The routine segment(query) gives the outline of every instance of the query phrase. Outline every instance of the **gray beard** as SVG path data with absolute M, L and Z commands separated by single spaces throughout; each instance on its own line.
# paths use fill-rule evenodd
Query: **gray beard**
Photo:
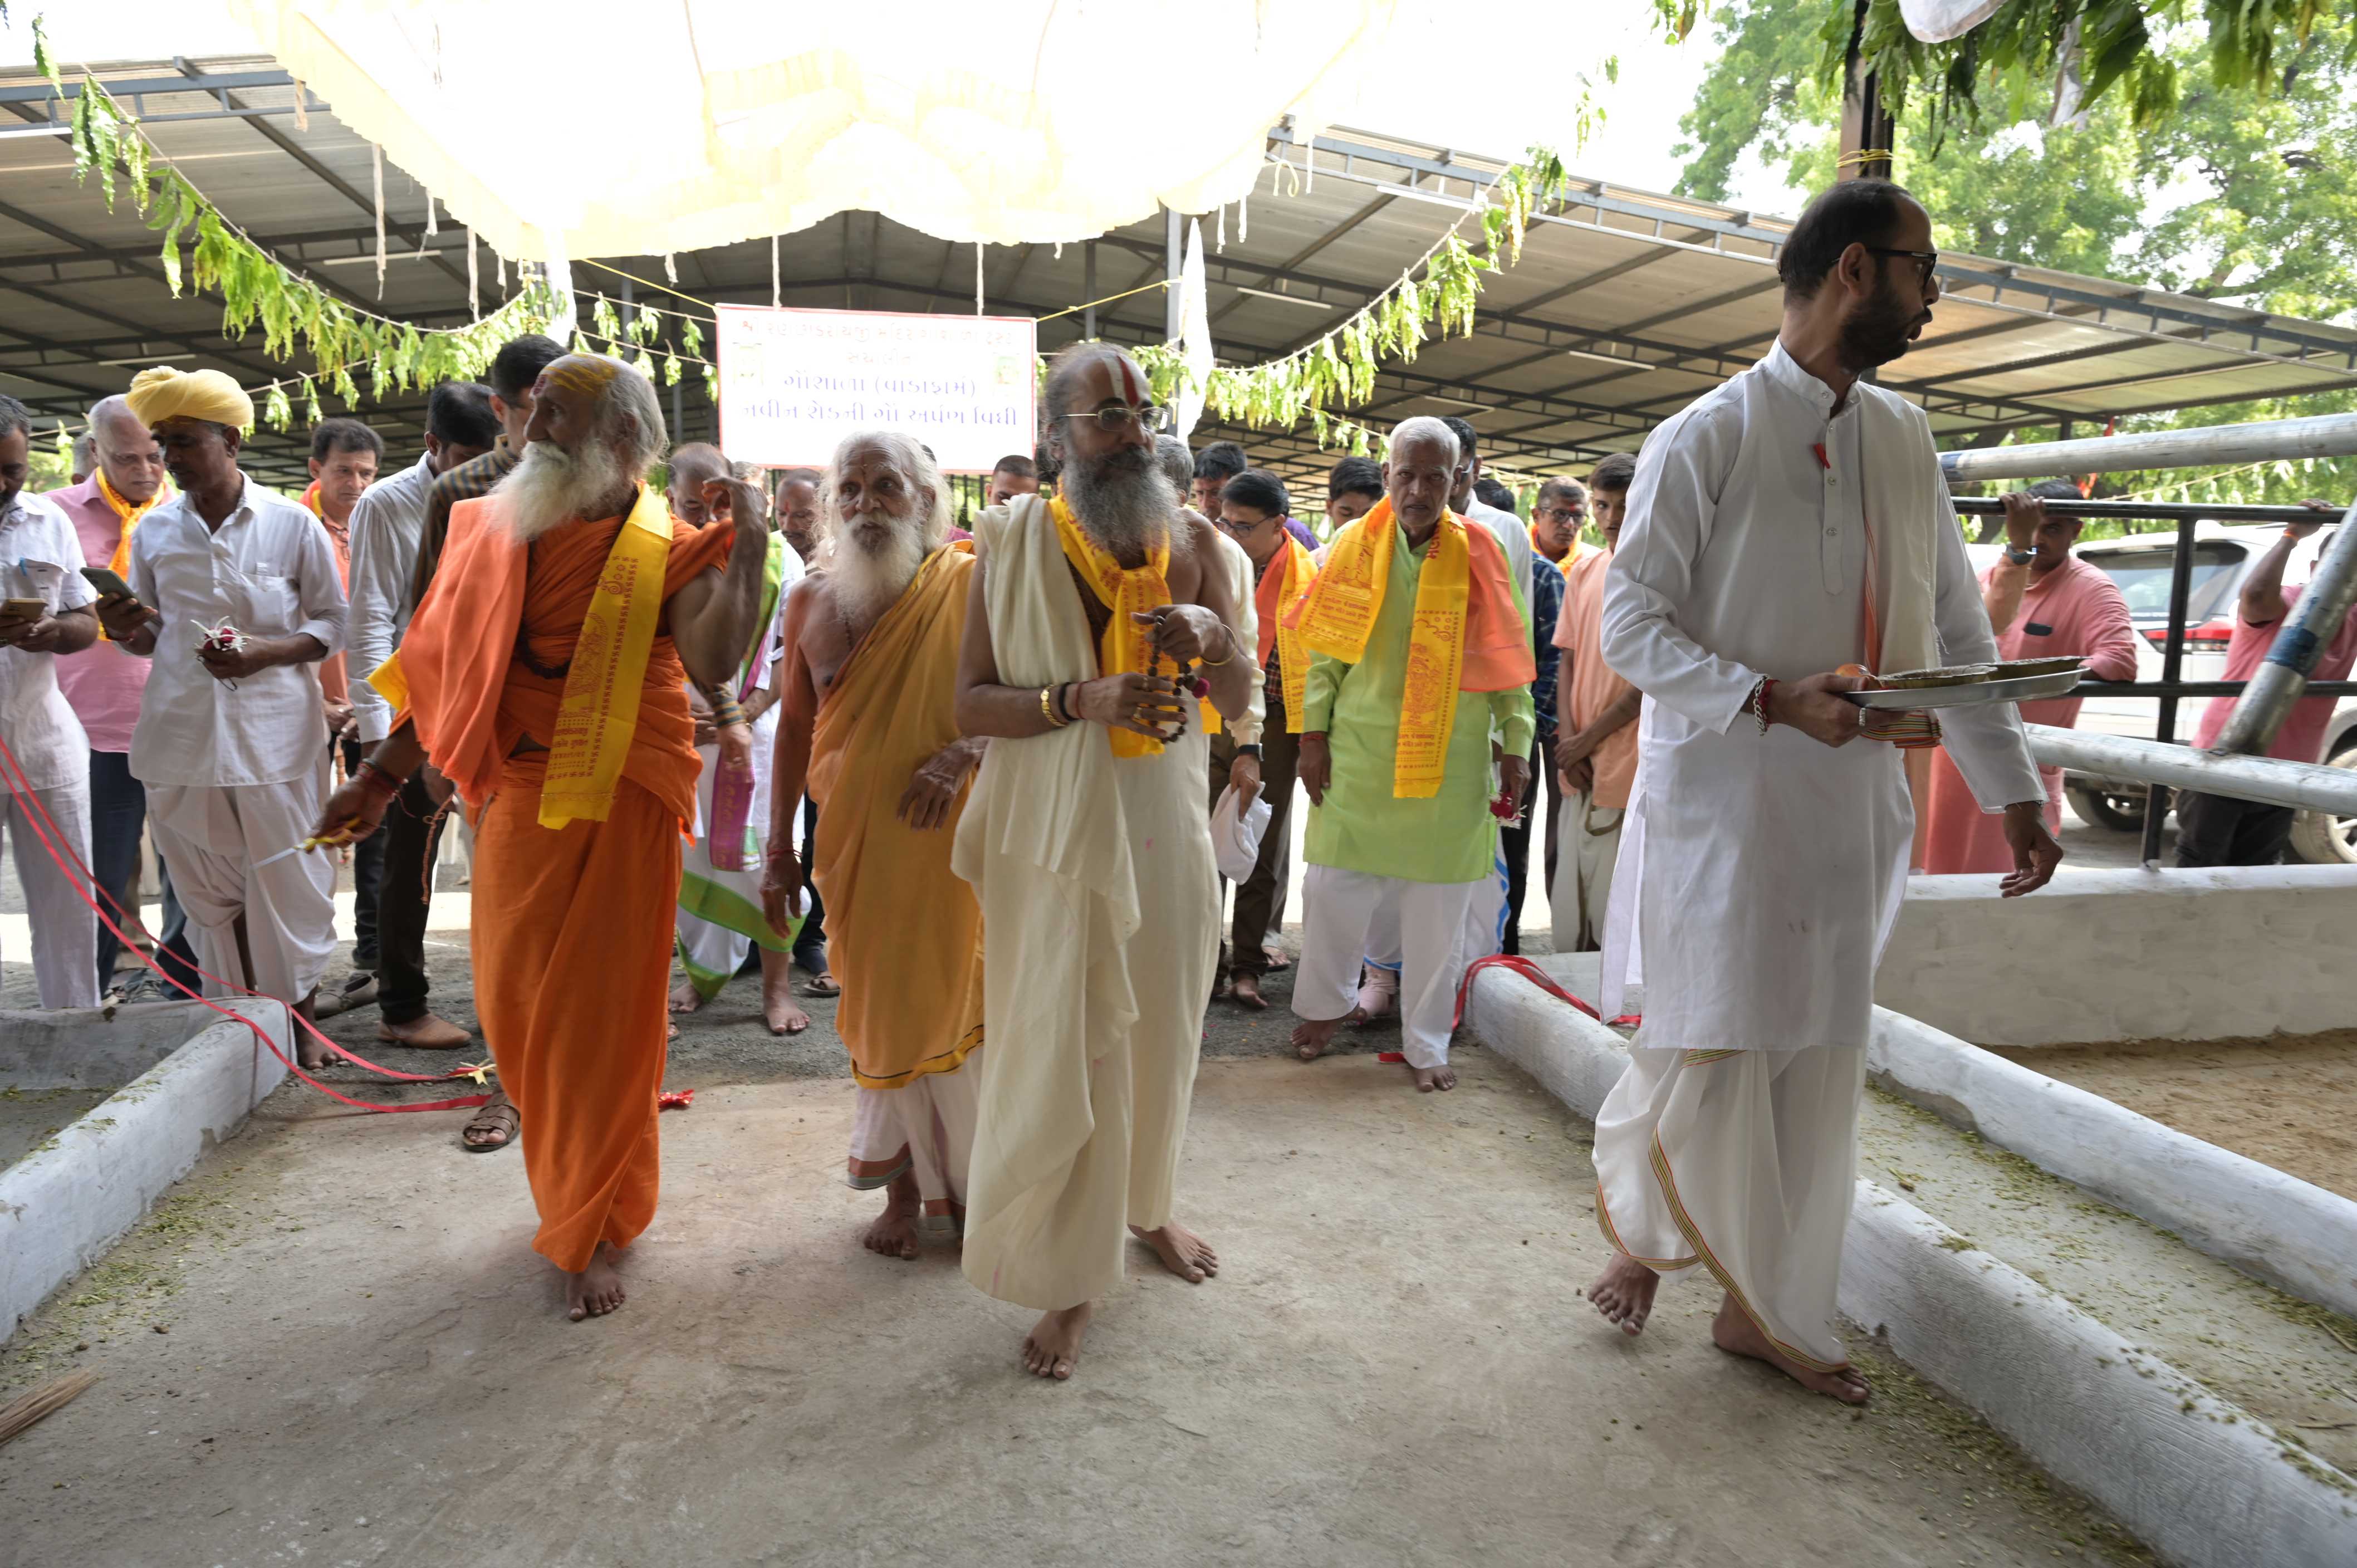
M 585 451 L 575 454 L 544 441 L 528 445 L 519 465 L 492 492 L 504 499 L 503 516 L 511 538 L 527 544 L 565 523 L 583 519 L 622 487 L 625 477 L 610 448 L 600 441 L 585 442 Z
M 873 545 L 856 532 L 848 532 L 834 539 L 828 572 L 837 607 L 849 620 L 861 627 L 871 625 L 907 591 L 929 553 L 917 518 L 898 518 L 887 537 Z
M 1173 524 L 1180 506 L 1178 493 L 1153 459 L 1138 453 L 1135 466 L 1116 456 L 1092 468 L 1080 463 L 1068 464 L 1060 477 L 1060 492 L 1085 532 L 1117 558 L 1142 558 L 1154 545 L 1174 536 Z

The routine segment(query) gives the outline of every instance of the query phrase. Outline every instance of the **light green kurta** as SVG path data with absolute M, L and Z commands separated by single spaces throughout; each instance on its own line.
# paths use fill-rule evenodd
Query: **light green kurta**
M 1488 808 L 1491 793 L 1491 740 L 1494 725 L 1510 755 L 1528 755 L 1534 734 L 1534 712 L 1527 685 L 1501 693 L 1458 693 L 1440 790 L 1431 799 L 1397 799 L 1393 794 L 1395 755 L 1415 599 L 1424 561 L 1395 527 L 1386 591 L 1361 661 L 1354 665 L 1321 653 L 1313 654 L 1306 679 L 1304 730 L 1327 733 L 1333 774 L 1322 806 L 1312 806 L 1304 842 L 1307 862 L 1418 882 L 1464 883 L 1487 877 L 1494 867 L 1497 820 Z M 1517 609 L 1527 626 L 1521 585 L 1515 585 Z

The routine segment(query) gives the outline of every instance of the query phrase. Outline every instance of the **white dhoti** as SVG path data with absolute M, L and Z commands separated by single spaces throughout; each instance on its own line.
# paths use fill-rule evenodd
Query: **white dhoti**
M 317 987 L 336 946 L 332 862 L 326 854 L 280 853 L 301 844 L 316 824 L 322 799 L 321 768 L 281 783 L 249 786 L 147 786 L 150 827 L 184 910 L 199 964 L 212 975 L 242 983 L 254 991 L 297 1005 Z M 253 972 L 245 975 L 239 953 L 235 922 L 242 916 Z M 208 994 L 226 994 L 215 982 L 208 981 Z
M 1600 808 L 1587 792 L 1566 791 L 1557 815 L 1558 856 L 1555 885 L 1550 889 L 1554 949 L 1558 953 L 1600 950 L 1626 809 Z
M 1305 867 L 1303 940 L 1294 989 L 1293 1011 L 1304 1020 L 1323 1021 L 1344 1017 L 1355 1005 L 1361 962 L 1396 972 L 1403 1031 L 1403 1054 L 1412 1066 L 1429 1069 L 1447 1063 L 1458 986 L 1473 956 L 1469 933 L 1481 925 L 1480 910 L 1495 889 L 1491 879 L 1449 884 L 1415 882 L 1315 864 Z
M 683 970 L 699 997 L 709 1002 L 738 972 L 754 944 L 780 953 L 791 951 L 791 938 L 779 936 L 769 925 L 762 908 L 760 886 L 770 815 L 770 758 L 777 724 L 777 709 L 773 706 L 754 722 L 754 781 L 748 820 L 742 831 L 737 868 L 722 869 L 712 865 L 715 785 L 720 769 L 717 745 L 699 747 L 704 766 L 697 783 L 694 845 L 683 854 L 680 897 L 676 918 L 676 948 Z
M 1033 738 L 992 740 L 958 827 L 953 869 L 974 886 L 983 908 L 985 1026 L 963 1269 L 989 1295 L 1039 1310 L 1061 1310 L 1103 1296 L 1122 1277 L 1127 1225 L 1151 1230 L 1168 1225 L 1219 944 L 1221 898 L 1203 789 L 1209 750 L 1199 713 L 1190 710 L 1186 735 L 1154 756 L 1115 757 L 1103 726 L 1082 723 Z M 1097 648 L 1045 504 L 1028 497 L 980 518 L 987 614 L 1000 679 L 1020 687 L 1095 677 Z
M 38 812 L 10 793 L 0 793 L 0 826 L 11 843 L 16 872 L 25 893 L 38 996 L 43 1008 L 95 1007 L 100 1000 L 93 964 L 98 921 L 85 897 L 89 889 L 70 866 L 89 865 L 89 789 L 86 773 L 64 784 L 31 791 L 40 809 Z M 44 833 L 56 844 L 56 858 L 43 841 Z
M 1636 1049 L 1597 1117 L 1594 1152 L 1599 1225 L 1616 1250 L 1666 1274 L 1702 1263 L 1776 1348 L 1807 1369 L 1829 1372 L 1847 1364 L 1833 1324 L 1844 1240 L 1854 1192 L 1857 1111 L 1867 1060 L 1863 1048 L 1831 1047 L 1774 1051 Z
M 886 1090 L 858 1087 L 847 1173 L 848 1186 L 863 1191 L 887 1187 L 906 1172 L 915 1180 L 920 1200 L 920 1229 L 927 1234 L 948 1238 L 961 1234 L 964 1223 L 969 1167 L 977 1112 L 981 1058 L 977 1055 L 956 1071 L 923 1074 L 903 1087 Z

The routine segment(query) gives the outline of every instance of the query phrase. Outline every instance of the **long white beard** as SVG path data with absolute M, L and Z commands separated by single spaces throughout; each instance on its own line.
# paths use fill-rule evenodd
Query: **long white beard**
M 1086 532 L 1110 553 L 1127 559 L 1141 555 L 1173 532 L 1172 525 L 1180 505 L 1178 492 L 1151 456 L 1132 448 L 1124 448 L 1092 468 L 1081 463 L 1068 463 L 1059 478 L 1063 497 Z
M 847 530 L 834 540 L 828 570 L 838 608 L 856 625 L 870 625 L 904 595 L 929 553 L 918 518 L 894 518 L 892 527 L 879 542 L 853 530 Z
M 555 528 L 585 517 L 621 488 L 625 478 L 619 462 L 608 446 L 595 440 L 584 443 L 583 451 L 574 454 L 544 440 L 529 445 L 520 464 L 492 492 L 504 499 L 504 514 L 509 532 L 520 542 L 528 543 Z

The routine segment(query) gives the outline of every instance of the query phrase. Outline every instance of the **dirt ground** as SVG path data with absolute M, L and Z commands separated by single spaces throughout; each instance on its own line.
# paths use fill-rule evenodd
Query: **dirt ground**
M 1997 1050 L 1997 1054 L 2033 1070 L 2076 1085 L 2190 1135 L 2219 1145 L 2351 1198 L 2357 1198 L 2357 1029 L 2312 1035 L 2198 1042 L 2136 1041 Z
M 552 1272 L 527 1250 L 533 1218 L 517 1156 L 462 1154 L 454 1113 L 361 1115 L 287 1085 L 119 1247 L 0 1349 L 0 1400 L 71 1367 L 102 1373 L 97 1388 L 10 1445 L 0 1476 L 0 1565 L 359 1563 L 1177 1563 L 1961 1564 L 2144 1562 L 2113 1528 L 2049 1487 L 1982 1425 L 1860 1344 L 1882 1395 L 1859 1416 L 1708 1347 L 1709 1292 L 1675 1289 L 1641 1343 L 1622 1342 L 1574 1294 L 1605 1258 L 1589 1208 L 1588 1128 L 1514 1070 L 1466 1046 L 1454 1094 L 1415 1096 L 1403 1069 L 1372 1060 L 1396 1030 L 1365 1031 L 1342 1057 L 1306 1068 L 1284 1053 L 1288 1015 L 1213 1006 L 1183 1174 L 1184 1216 L 1222 1249 L 1222 1276 L 1189 1288 L 1133 1248 L 1129 1281 L 1103 1306 L 1073 1384 L 1039 1385 L 1015 1360 L 1030 1314 L 980 1297 L 942 1248 L 909 1264 L 871 1257 L 856 1240 L 875 1202 L 840 1179 L 853 1095 L 831 1030 L 778 1041 L 760 1028 L 749 977 L 683 1025 L 668 1081 L 701 1091 L 692 1110 L 664 1115 L 663 1209 L 626 1265 L 630 1302 L 615 1318 L 566 1325 Z M 442 995 L 464 995 L 463 939 L 441 934 L 432 954 Z M 375 1026 L 367 1007 L 329 1024 L 358 1045 Z

